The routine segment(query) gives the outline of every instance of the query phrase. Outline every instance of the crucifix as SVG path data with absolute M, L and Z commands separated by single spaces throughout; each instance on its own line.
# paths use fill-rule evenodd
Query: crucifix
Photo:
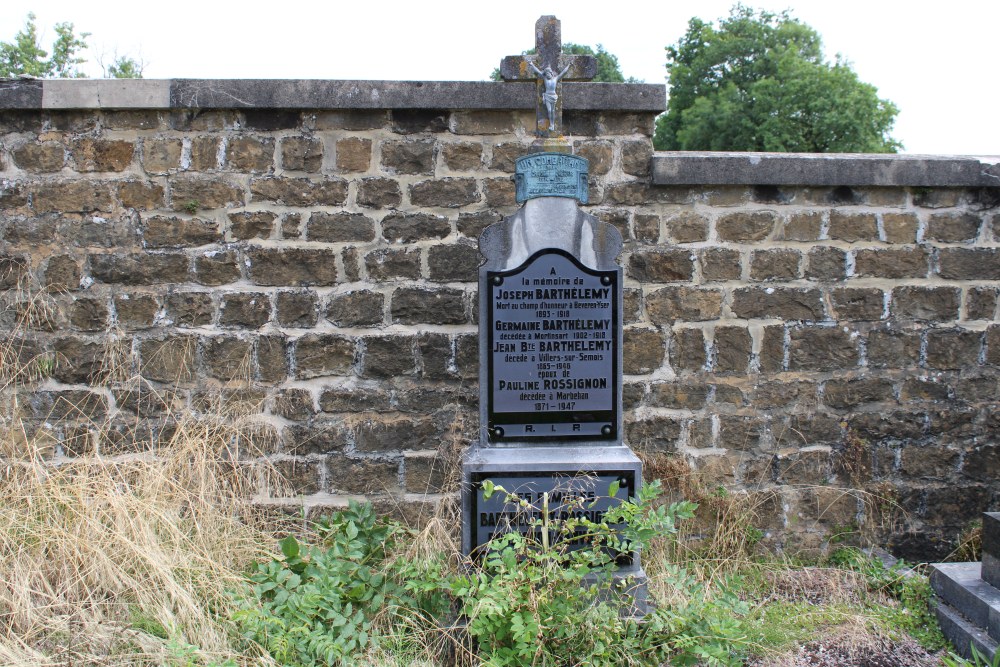
M 561 22 L 554 16 L 541 16 L 535 23 L 535 55 L 508 56 L 503 59 L 500 70 L 502 78 L 506 81 L 536 80 L 536 135 L 545 138 L 561 136 L 562 116 L 562 80 L 576 81 L 593 79 L 597 72 L 597 63 L 593 56 L 561 54 Z

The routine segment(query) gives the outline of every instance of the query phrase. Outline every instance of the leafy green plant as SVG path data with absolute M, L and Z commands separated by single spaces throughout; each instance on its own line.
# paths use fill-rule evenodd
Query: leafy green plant
M 632 602 L 626 592 L 635 582 L 613 580 L 614 565 L 619 555 L 644 548 L 653 538 L 676 534 L 676 521 L 693 516 L 694 503 L 655 504 L 661 489 L 658 482 L 641 489 L 636 502 L 623 502 L 606 511 L 600 523 L 575 510 L 596 502 L 580 498 L 563 505 L 570 519 L 552 519 L 546 494 L 534 503 L 499 486 L 484 483 L 484 494 L 505 493 L 507 502 L 531 516 L 525 533 L 514 531 L 493 540 L 476 568 L 466 577 L 457 579 L 451 587 L 485 664 L 493 666 L 586 664 L 593 665 L 661 664 L 668 659 L 675 665 L 738 665 L 731 649 L 741 635 L 738 616 L 745 612 L 733 594 L 725 593 L 712 597 L 682 568 L 669 568 L 665 575 L 676 594 L 677 604 L 658 606 L 641 621 L 627 613 Z M 613 483 L 607 494 L 613 498 L 617 491 Z
M 975 646 L 970 646 L 972 658 L 971 660 L 967 660 L 952 652 L 942 657 L 942 663 L 943 667 L 1000 667 L 1000 649 L 995 653 L 992 661 L 978 651 Z
M 258 564 L 250 577 L 252 592 L 234 618 L 246 638 L 258 643 L 283 665 L 346 664 L 372 644 L 373 619 L 378 614 L 404 607 L 412 613 L 420 613 L 424 597 L 413 595 L 389 574 L 386 562 L 403 530 L 399 525 L 378 520 L 372 506 L 351 501 L 348 508 L 318 522 L 314 527 L 321 542 L 315 546 L 303 545 L 291 534 L 280 542 L 282 557 Z M 440 614 L 442 609 L 425 609 L 428 614 Z
M 200 207 L 200 202 L 197 200 L 190 200 L 183 205 L 183 210 L 190 214 L 196 214 Z

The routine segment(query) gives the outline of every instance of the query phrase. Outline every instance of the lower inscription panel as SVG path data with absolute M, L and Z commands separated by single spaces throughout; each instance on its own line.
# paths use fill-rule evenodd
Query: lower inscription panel
M 597 473 L 568 476 L 564 473 L 516 474 L 495 473 L 474 475 L 472 481 L 472 551 L 474 555 L 494 537 L 517 530 L 523 534 L 538 533 L 537 523 L 542 517 L 547 493 L 549 520 L 562 521 L 571 518 L 585 518 L 599 524 L 606 510 L 635 496 L 635 472 L 631 470 L 611 471 L 603 470 Z M 528 508 L 507 500 L 507 493 L 496 492 L 486 499 L 483 485 L 487 480 L 529 502 Z M 631 564 L 632 554 L 623 554 L 618 557 L 619 564 Z M 569 549 L 582 548 L 586 543 L 575 544 L 575 540 L 568 545 Z M 559 536 L 550 532 L 550 541 L 555 542 Z M 616 492 L 609 496 L 609 490 Z

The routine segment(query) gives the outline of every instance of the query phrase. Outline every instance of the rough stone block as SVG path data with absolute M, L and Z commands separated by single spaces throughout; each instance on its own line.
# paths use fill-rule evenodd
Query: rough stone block
M 263 211 L 243 212 L 232 213 L 228 215 L 230 223 L 230 232 L 235 240 L 268 239 L 272 234 L 276 215 L 272 213 Z
M 363 338 L 364 349 L 361 376 L 384 379 L 402 376 L 414 375 L 417 369 L 413 351 L 413 339 L 408 336 L 375 336 Z
M 32 199 L 32 207 L 38 213 L 81 213 L 110 212 L 114 205 L 112 186 L 109 182 L 82 180 L 80 181 L 54 182 L 37 183 L 33 186 Z M 11 200 L 15 197 L 10 195 Z
M 432 138 L 427 140 L 399 141 L 391 141 L 383 144 L 381 154 L 381 165 L 386 172 L 392 174 L 433 174 L 435 151 L 435 142 Z
M 348 172 L 365 172 L 370 168 L 372 149 L 372 140 L 356 137 L 348 137 L 337 141 L 336 146 L 336 166 L 338 170 Z
M 233 171 L 248 173 L 267 173 L 273 168 L 274 158 L 274 139 L 266 137 L 241 136 L 230 138 L 227 143 L 225 159 L 226 168 Z
M 449 235 L 452 227 L 446 217 L 426 214 L 391 213 L 382 220 L 382 235 L 389 243 L 413 243 L 420 240 L 440 239 Z
M 70 337 L 63 337 L 53 341 L 52 349 L 55 356 L 55 362 L 52 372 L 52 377 L 66 384 L 89 383 L 99 383 L 111 370 L 108 366 L 109 349 L 105 343 L 99 340 L 89 340 L 84 338 Z
M 892 317 L 903 319 L 937 321 L 946 321 L 958 319 L 961 296 L 961 288 L 953 287 L 938 287 L 908 286 L 892 289 L 890 312 Z
M 896 402 L 893 384 L 890 380 L 879 378 L 858 378 L 849 380 L 830 380 L 823 387 L 823 402 L 830 407 L 838 409 L 848 409 L 869 403 L 875 403 Z
M 130 209 L 147 210 L 163 208 L 164 204 L 164 189 L 160 184 L 144 181 L 129 180 L 117 182 L 117 193 L 123 207 Z
M 139 345 L 140 367 L 141 376 L 151 380 L 169 383 L 174 382 L 187 382 L 194 378 L 197 340 L 194 336 L 177 335 L 162 339 L 143 340 Z
M 258 335 L 256 342 L 256 349 L 258 372 L 259 379 L 264 382 L 280 383 L 286 380 L 289 374 L 288 342 L 286 337 L 282 334 Z
M 940 370 L 959 370 L 975 366 L 978 362 L 983 336 L 982 332 L 978 331 L 959 329 L 948 329 L 944 330 L 934 329 L 927 333 L 926 352 L 926 363 L 929 368 Z
M 400 452 L 407 450 L 436 449 L 439 442 L 435 442 L 439 434 L 431 419 L 424 417 L 412 418 L 408 417 L 380 416 L 380 419 L 367 419 L 360 422 L 355 428 L 355 443 L 358 451 L 375 453 Z
M 220 306 L 219 325 L 228 328 L 245 328 L 256 329 L 267 323 L 270 319 L 271 307 L 269 296 L 265 293 L 255 292 L 223 294 Z
M 448 245 L 435 245 L 428 249 L 428 267 L 430 280 L 441 282 L 473 282 L 477 280 L 479 266 L 481 262 L 481 257 L 476 246 L 466 243 L 457 243 Z
M 221 180 L 184 176 L 171 177 L 170 186 L 170 193 L 171 209 L 177 211 L 185 211 L 193 213 L 198 210 L 215 209 L 243 205 L 245 196 L 242 188 Z
M 389 281 L 401 279 L 409 279 L 414 280 L 419 278 L 421 270 L 421 261 L 419 249 L 388 249 L 382 248 L 370 252 L 365 255 L 365 263 L 369 278 L 376 281 Z
M 652 168 L 653 146 L 648 140 L 630 140 L 622 143 L 621 152 L 621 157 L 622 169 L 625 173 L 636 176 L 645 177 L 650 175 Z
M 482 134 L 491 135 L 513 133 L 518 126 L 516 112 L 501 110 L 474 110 L 457 112 L 453 113 L 454 127 L 454 133 L 462 135 L 478 135 Z
M 451 171 L 475 171 L 481 169 L 483 157 L 483 147 L 481 143 L 469 142 L 443 144 L 441 153 L 445 166 Z
M 303 456 L 311 454 L 323 454 L 342 451 L 347 445 L 349 438 L 349 431 L 341 422 L 322 420 L 309 425 L 294 424 L 284 429 L 282 434 L 283 448 L 287 453 L 298 456 Z
M 311 241 L 316 241 L 332 243 L 341 242 L 369 242 L 376 238 L 375 221 L 361 214 L 344 212 L 334 213 L 314 212 L 309 217 L 306 229 L 306 238 Z
M 323 143 L 319 138 L 304 136 L 285 137 L 280 140 L 282 166 L 285 170 L 310 172 L 314 173 L 321 170 L 323 159 Z
M 139 329 L 153 326 L 159 307 L 158 301 L 154 295 L 138 293 L 116 295 L 113 300 L 119 325 L 126 329 Z
M 516 195 L 515 184 L 509 178 L 491 178 L 483 180 L 483 189 L 487 206 L 493 209 L 510 209 L 516 205 Z
M 747 372 L 751 355 L 752 340 L 749 331 L 744 327 L 716 327 L 714 337 L 714 349 L 715 353 L 714 368 L 717 373 L 737 373 L 742 374 Z
M 131 141 L 87 138 L 76 140 L 70 150 L 77 171 L 84 172 L 120 172 L 125 170 L 131 162 L 135 151 L 135 146 Z
M 422 181 L 409 186 L 409 194 L 411 203 L 416 206 L 455 208 L 475 203 L 481 200 L 477 190 L 475 178 L 453 178 L 447 177 L 445 178 Z
M 500 143 L 493 146 L 492 155 L 489 165 L 490 169 L 509 173 L 513 173 L 515 170 L 516 159 L 528 153 L 530 146 L 517 142 L 511 142 L 509 143 Z
M 387 391 L 379 386 L 358 385 L 350 387 L 332 387 L 324 389 L 320 395 L 319 400 L 320 410 L 327 413 L 358 413 L 370 411 L 385 412 L 390 409 L 390 397 Z
M 882 290 L 874 288 L 836 288 L 830 291 L 830 299 L 833 306 L 835 318 L 839 320 L 860 321 L 877 321 L 883 318 L 885 307 L 885 294 Z
M 665 354 L 664 337 L 658 330 L 652 329 L 628 327 L 623 330 L 623 373 L 627 375 L 652 373 L 662 366 Z
M 212 171 L 218 168 L 219 164 L 219 160 L 220 138 L 211 136 L 196 137 L 191 140 L 190 157 L 190 169 L 201 172 Z
M 613 157 L 613 146 L 611 142 L 603 140 L 587 140 L 574 142 L 574 154 L 589 160 L 589 174 L 592 176 L 599 176 L 607 174 L 611 169 Z
M 206 292 L 177 292 L 167 295 L 164 300 L 167 318 L 176 326 L 185 327 L 192 327 L 205 326 L 211 324 L 214 312 L 214 306 L 212 295 Z
M 924 247 L 913 248 L 862 249 L 855 252 L 855 275 L 862 277 L 874 277 L 900 279 L 909 278 L 925 278 L 928 274 L 929 253 Z
M 667 250 L 663 251 L 645 251 L 633 252 L 628 259 L 627 273 L 630 278 L 645 283 L 660 283 L 684 281 L 691 281 L 694 273 L 694 256 L 690 251 L 680 250 Z
M 203 358 L 208 375 L 224 382 L 252 379 L 253 349 L 252 342 L 234 335 L 206 337 L 203 342 Z
M 399 462 L 376 459 L 357 459 L 338 456 L 329 458 L 327 465 L 327 492 L 393 494 L 400 492 L 399 475 Z
M 717 290 L 695 288 L 683 286 L 670 286 L 656 291 L 646 296 L 646 306 L 649 319 L 656 324 L 670 324 L 676 321 L 700 321 L 716 319 L 721 316 L 722 293 Z
M 849 333 L 838 327 L 797 327 L 790 330 L 789 370 L 830 371 L 857 367 L 860 357 L 857 340 Z
M 240 280 L 241 274 L 237 254 L 234 250 L 219 251 L 211 250 L 195 256 L 194 263 L 194 280 L 201 285 L 217 286 L 231 283 Z
M 938 254 L 939 267 L 938 272 L 941 277 L 946 279 L 969 280 L 1000 280 L 1000 248 L 941 248 Z
M 806 211 L 789 214 L 782 227 L 780 237 L 786 241 L 797 241 L 808 242 L 820 240 L 823 220 L 822 212 L 817 211 Z
M 399 205 L 402 198 L 399 183 L 392 178 L 364 178 L 358 183 L 357 200 L 358 205 L 367 208 L 391 208 Z
M 188 257 L 182 254 L 150 254 L 102 254 L 89 256 L 89 273 L 96 280 L 106 283 L 130 285 L 151 285 L 174 282 L 179 283 L 188 282 Z
M 294 346 L 295 372 L 296 378 L 301 379 L 331 375 L 345 376 L 353 374 L 356 352 L 355 341 L 345 337 L 331 334 L 306 334 L 297 340 Z
M 758 250 L 753 252 L 750 257 L 750 279 L 755 280 L 765 281 L 780 280 L 785 281 L 799 278 L 799 268 L 802 257 L 800 251 L 788 249 L 774 249 L 772 250 Z
M 707 361 L 704 333 L 700 328 L 675 328 L 671 339 L 668 345 L 668 356 L 670 364 L 676 372 L 697 372 L 705 369 Z
M 348 186 L 347 181 L 329 176 L 318 180 L 305 178 L 265 177 L 252 179 L 250 185 L 251 197 L 252 201 L 269 201 L 290 206 L 316 206 L 320 205 L 337 206 L 342 205 L 347 198 Z
M 79 288 L 82 275 L 80 265 L 73 255 L 55 255 L 48 260 L 44 271 L 42 285 L 53 291 L 62 291 L 75 290 Z
M 277 320 L 280 325 L 290 327 L 299 327 L 306 328 L 315 326 L 318 319 L 318 297 L 315 292 L 308 290 L 304 291 L 286 291 L 278 292 L 275 298 L 275 307 Z
M 459 482 L 451 480 L 451 472 L 448 462 L 436 456 L 416 455 L 412 455 L 404 457 L 404 468 L 405 490 L 410 493 L 420 493 L 424 494 L 441 493 L 457 490 Z
M 771 235 L 775 227 L 776 221 L 776 214 L 771 211 L 764 211 L 746 212 L 740 211 L 720 216 L 716 222 L 716 229 L 719 239 L 723 241 L 761 241 Z
M 779 287 L 772 288 L 749 287 L 733 290 L 732 311 L 736 317 L 747 319 L 775 318 L 787 320 L 822 320 L 825 316 L 821 292 L 816 289 L 806 289 Z
M 150 248 L 174 248 L 204 245 L 217 242 L 223 238 L 216 222 L 197 218 L 187 219 L 182 219 L 175 217 L 153 216 L 145 220 L 142 231 L 144 246 Z
M 919 332 L 910 331 L 905 329 L 884 328 L 870 330 L 867 339 L 867 354 L 869 366 L 875 368 L 903 368 L 915 366 L 920 360 L 921 341 Z
M 847 212 L 836 209 L 830 212 L 829 223 L 829 237 L 834 240 L 839 240 L 848 242 L 869 241 L 879 241 L 877 217 L 874 213 L 867 213 Z
M 681 420 L 673 417 L 663 416 L 655 416 L 648 419 L 630 422 L 625 425 L 625 442 L 637 451 L 645 453 L 663 453 L 677 451 L 681 434 Z
M 970 287 L 966 293 L 966 318 L 972 320 L 982 319 L 983 320 L 994 320 L 996 317 L 996 311 L 998 299 L 998 289 L 994 287 Z
M 950 243 L 972 243 L 978 238 L 983 221 L 980 216 L 972 213 L 935 213 L 929 217 L 924 236 L 926 240 Z
M 333 254 L 326 249 L 253 247 L 247 249 L 245 254 L 250 279 L 256 284 L 270 286 L 289 286 L 332 285 L 337 282 L 338 276 Z
M 327 306 L 325 314 L 326 319 L 336 326 L 347 327 L 366 327 L 382 325 L 384 318 L 384 294 L 365 290 L 333 295 Z
M 699 251 L 699 259 L 703 279 L 707 281 L 715 281 L 738 280 L 742 273 L 740 251 L 722 248 L 708 248 Z
M 808 261 L 804 277 L 815 280 L 842 280 L 846 278 L 846 252 L 838 248 L 820 246 L 810 250 L 808 254 Z
M 14 163 L 20 168 L 33 173 L 48 173 L 60 171 L 64 167 L 66 150 L 62 143 L 54 141 L 45 141 L 40 143 L 30 143 L 22 145 L 11 152 Z
M 390 310 L 393 323 L 403 324 L 463 324 L 468 322 L 465 293 L 461 290 L 445 288 L 430 289 L 419 287 L 402 287 L 395 290 L 392 296 Z
M 142 164 L 145 171 L 153 175 L 163 175 L 180 168 L 183 143 L 180 139 L 161 139 L 145 138 L 142 143 Z

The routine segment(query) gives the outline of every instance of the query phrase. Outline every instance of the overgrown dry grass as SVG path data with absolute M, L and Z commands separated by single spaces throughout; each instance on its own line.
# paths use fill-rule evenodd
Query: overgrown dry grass
M 258 425 L 246 411 L 223 405 L 208 410 L 171 412 L 166 405 L 159 434 L 125 429 L 135 453 L 107 457 L 100 454 L 113 439 L 119 447 L 122 430 L 110 416 L 99 423 L 77 419 L 89 455 L 73 458 L 60 457 L 47 428 L 22 418 L 27 394 L 57 362 L 34 354 L 19 332 L 46 313 L 45 295 L 20 301 L 18 322 L 0 346 L 0 396 L 5 409 L 0 424 L 0 660 L 4 665 L 161 665 L 195 656 L 207 664 L 236 656 L 246 647 L 238 647 L 225 623 L 231 603 L 228 593 L 251 562 L 269 555 L 275 540 L 267 521 L 256 513 L 250 501 L 262 487 L 280 488 L 280 479 L 255 446 Z M 146 402 L 165 401 L 139 379 L 126 377 L 113 343 L 105 361 L 107 381 L 114 386 L 142 392 Z

